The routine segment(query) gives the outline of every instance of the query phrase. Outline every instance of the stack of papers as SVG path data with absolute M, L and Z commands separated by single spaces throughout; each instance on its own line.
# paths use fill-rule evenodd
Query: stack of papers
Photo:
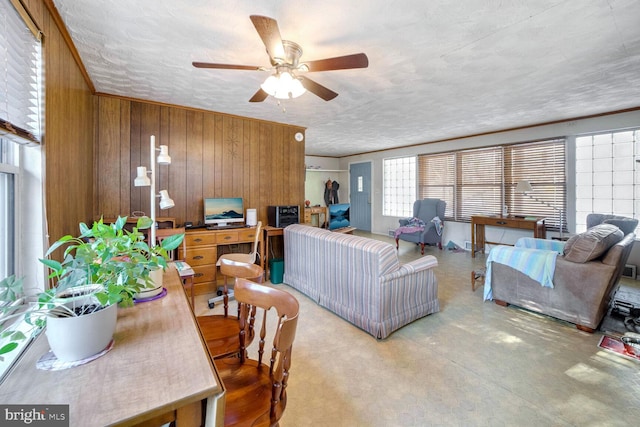
M 186 277 L 195 275 L 194 274 L 194 272 L 190 265 L 185 262 L 181 261 L 175 261 L 174 264 L 176 269 L 181 277 Z

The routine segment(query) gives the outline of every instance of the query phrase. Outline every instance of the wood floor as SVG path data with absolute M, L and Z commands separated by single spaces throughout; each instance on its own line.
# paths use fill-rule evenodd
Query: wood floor
M 438 257 L 437 273 L 441 311 L 416 321 L 395 332 L 385 340 L 379 341 L 311 301 L 307 297 L 284 284 L 274 286 L 289 291 L 298 298 L 301 307 L 288 392 L 288 404 L 280 425 L 284 427 L 317 426 L 621 426 L 637 425 L 640 415 L 640 364 L 603 351 L 597 347 L 601 334 L 583 332 L 564 322 L 511 307 L 503 307 L 482 300 L 482 287 L 471 290 L 470 271 L 484 266 L 485 256 L 480 255 L 473 259 L 467 251 L 459 253 L 428 247 L 424 252 Z M 410 260 L 420 256 L 420 248 L 406 242 L 400 242 L 400 260 Z M 196 315 L 210 313 L 206 303 L 209 295 L 196 297 Z M 392 239 L 381 236 L 371 236 L 391 243 Z M 630 280 L 624 282 L 633 285 L 638 283 Z

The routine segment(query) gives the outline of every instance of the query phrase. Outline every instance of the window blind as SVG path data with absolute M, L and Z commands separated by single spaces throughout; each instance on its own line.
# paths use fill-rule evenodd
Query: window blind
M 445 218 L 442 219 L 453 220 L 455 211 L 455 188 L 456 176 L 455 153 L 450 152 L 432 155 L 422 155 L 418 157 L 418 199 L 431 198 L 436 198 L 446 201 Z
M 547 218 L 547 229 L 559 230 L 561 213 L 563 227 L 566 232 L 565 138 L 549 140 L 434 154 L 418 156 L 418 198 L 439 198 L 446 201 L 447 209 L 444 218 L 459 221 L 470 221 L 471 215 L 493 215 L 502 213 L 503 206 L 507 206 L 511 215 L 532 216 L 542 216 Z M 533 189 L 532 198 L 515 192 L 516 184 L 522 180 L 530 181 Z
M 503 147 L 491 147 L 482 149 L 468 150 L 458 152 L 457 161 L 457 181 L 456 196 L 458 208 L 457 220 L 470 221 L 472 215 L 487 215 L 501 213 L 503 204 Z
M 561 214 L 564 232 L 566 230 L 566 188 L 565 165 L 565 139 L 556 139 L 545 141 L 505 146 L 505 203 L 509 208 L 510 214 L 527 216 L 532 215 L 546 217 L 546 228 L 553 230 L 559 230 Z M 516 184 L 522 180 L 530 181 L 533 191 L 527 195 L 515 192 Z
M 40 98 L 40 91 L 41 45 L 39 38 L 40 32 L 36 30 L 35 34 L 30 28 L 37 28 L 31 20 L 19 1 L 0 0 L 0 134 L 7 138 L 23 144 L 37 144 L 40 140 L 40 117 L 41 113 Z M 28 20 L 28 25 L 24 19 Z

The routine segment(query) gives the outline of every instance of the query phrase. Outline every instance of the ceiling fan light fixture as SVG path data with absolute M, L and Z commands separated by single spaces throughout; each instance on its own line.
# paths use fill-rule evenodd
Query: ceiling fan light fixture
M 280 99 L 290 99 L 299 97 L 306 92 L 306 90 L 299 79 L 287 71 L 283 71 L 270 76 L 269 76 L 261 86 L 261 89 L 273 97 Z

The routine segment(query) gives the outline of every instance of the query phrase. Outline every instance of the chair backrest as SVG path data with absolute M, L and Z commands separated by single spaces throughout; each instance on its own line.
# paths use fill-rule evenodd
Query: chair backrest
M 185 234 L 185 230 L 184 226 L 179 228 L 158 228 L 156 231 L 156 238 L 157 242 L 161 244 L 164 239 L 171 236 L 179 234 Z M 169 252 L 169 256 L 170 260 L 174 261 L 178 260 L 178 249 Z M 186 253 L 186 239 L 182 239 L 182 258 L 179 260 L 183 261 Z
M 260 265 L 240 262 L 225 258 L 221 258 L 220 263 L 220 273 L 226 277 L 249 279 L 254 282 L 263 283 L 264 271 Z
M 616 226 L 620 228 L 625 235 L 630 233 L 634 233 L 639 221 L 634 218 L 627 217 L 609 214 L 592 213 L 587 215 L 586 220 L 586 225 L 587 229 L 599 224 L 608 223 Z
M 270 378 L 272 382 L 271 417 L 276 419 L 280 417 L 275 413 L 281 402 L 286 402 L 286 391 L 291 363 L 292 347 L 296 333 L 299 310 L 299 304 L 296 298 L 288 292 L 252 282 L 238 277 L 235 284 L 235 296 L 240 306 L 240 332 L 239 336 L 240 346 L 240 360 L 243 364 L 248 358 L 248 350 L 245 341 L 245 337 L 253 336 L 254 321 L 256 314 L 256 308 L 262 309 L 263 316 L 260 328 L 259 340 L 256 351 L 258 356 L 256 369 L 263 369 L 262 364 L 267 329 L 269 329 L 269 335 L 274 335 L 269 363 Z M 277 321 L 268 321 L 267 315 L 271 308 L 275 308 Z
M 251 253 L 252 257 L 252 263 L 255 263 L 257 255 L 259 239 L 262 225 L 262 221 L 258 221 L 256 226 L 256 230 L 254 242 L 253 249 Z
M 421 219 L 426 223 L 430 222 L 434 217 L 438 216 L 442 222 L 444 219 L 445 212 L 446 206 L 446 202 L 440 199 L 428 198 L 423 199 L 415 201 L 413 207 L 413 216 Z

